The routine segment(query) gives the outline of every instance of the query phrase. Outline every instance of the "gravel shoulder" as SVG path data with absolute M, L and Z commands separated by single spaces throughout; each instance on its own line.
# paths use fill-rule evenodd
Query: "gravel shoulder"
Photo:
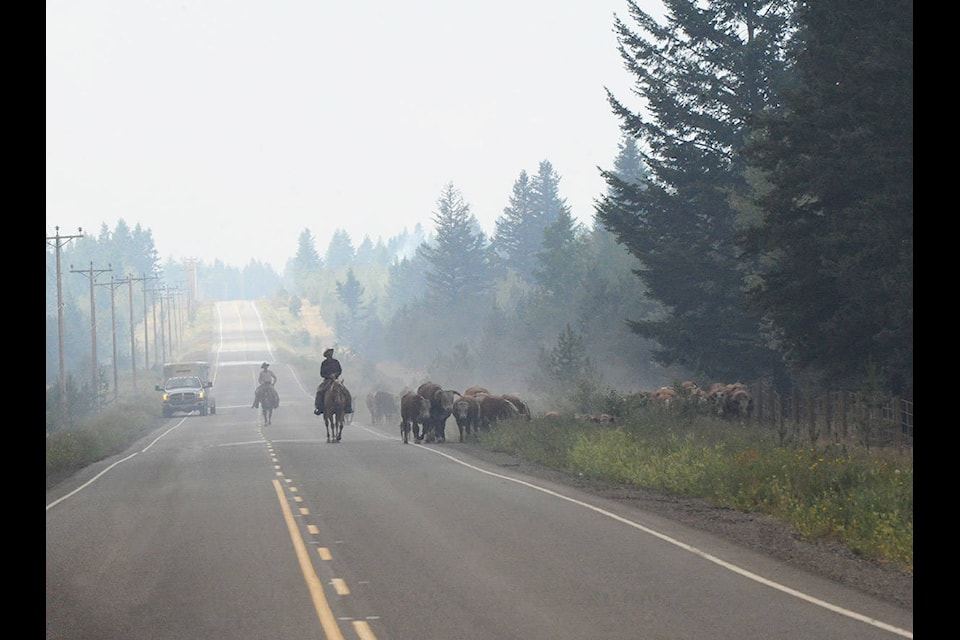
M 790 526 L 767 516 L 740 512 L 727 508 L 716 507 L 702 500 L 674 496 L 623 485 L 612 485 L 585 479 L 538 465 L 509 454 L 471 446 L 470 455 L 490 464 L 507 467 L 530 476 L 569 486 L 607 499 L 624 502 L 634 508 L 645 510 L 695 528 L 724 538 L 749 549 L 763 553 L 794 566 L 859 590 L 875 597 L 913 610 L 913 573 L 902 569 L 857 556 L 840 544 L 827 542 L 812 543 L 802 540 Z

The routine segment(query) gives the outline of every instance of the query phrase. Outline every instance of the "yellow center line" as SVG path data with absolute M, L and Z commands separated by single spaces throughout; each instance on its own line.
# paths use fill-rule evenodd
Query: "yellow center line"
M 281 485 L 276 479 L 273 482 L 287 526 L 306 582 L 325 636 L 329 640 L 344 640 L 344 637 L 325 597 L 321 583 L 315 572 L 304 542 L 301 536 L 292 512 L 286 499 Z

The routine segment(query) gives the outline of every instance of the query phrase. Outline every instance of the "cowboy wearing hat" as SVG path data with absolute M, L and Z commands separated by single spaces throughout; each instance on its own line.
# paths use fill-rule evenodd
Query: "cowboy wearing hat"
M 342 373 L 342 368 L 340 362 L 333 357 L 334 352 L 333 348 L 328 348 L 323 353 L 324 358 L 320 368 L 320 374 L 323 379 L 317 390 L 315 415 L 319 415 L 323 413 L 323 398 L 326 390 L 334 380 L 338 379 Z M 352 398 L 348 390 L 347 392 L 347 406 L 344 413 L 352 413 Z
M 275 385 L 277 379 L 275 374 L 269 370 L 269 363 L 263 362 L 261 366 L 261 370 L 258 377 L 258 383 L 259 385 L 255 393 L 255 399 L 252 408 L 258 408 L 261 400 L 265 384 Z

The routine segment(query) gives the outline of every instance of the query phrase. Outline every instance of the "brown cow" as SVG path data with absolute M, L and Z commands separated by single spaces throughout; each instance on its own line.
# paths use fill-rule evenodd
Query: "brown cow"
M 520 413 L 516 406 L 501 396 L 483 395 L 478 398 L 480 405 L 480 424 L 482 428 L 489 430 L 492 424 L 500 420 L 518 417 Z
M 682 398 L 688 401 L 697 407 L 703 407 L 707 405 L 707 399 L 706 394 L 699 386 L 696 382 L 690 381 L 683 381 L 680 386 L 680 394 Z
M 455 400 L 452 416 L 453 415 L 458 426 L 460 438 L 460 442 L 464 442 L 466 436 L 473 435 L 475 438 L 478 434 L 480 423 L 480 405 L 478 397 L 466 394 L 464 394 Z
M 728 385 L 726 389 L 725 410 L 724 414 L 744 419 L 748 418 L 753 409 L 753 400 L 748 388 L 743 384 L 738 382 Z
M 531 420 L 532 418 L 530 410 L 527 404 L 517 396 L 512 394 L 503 394 L 501 397 L 511 402 L 518 410 L 521 416 L 522 416 L 527 420 Z
M 475 385 L 467 388 L 463 393 L 463 395 L 479 396 L 484 394 L 486 395 L 490 395 L 490 392 L 484 387 Z
M 409 391 L 401 396 L 400 404 L 401 422 L 400 426 L 401 430 L 402 442 L 407 445 L 412 430 L 417 443 L 422 442 L 421 424 L 425 425 L 430 419 L 430 402 L 415 392 Z
M 458 391 L 444 389 L 437 384 L 430 382 L 425 382 L 418 387 L 417 393 L 430 402 L 430 419 L 424 425 L 424 432 L 423 437 L 429 442 L 445 442 L 445 425 L 447 420 L 452 413 L 455 399 L 461 395 Z
M 669 407 L 675 403 L 679 396 L 678 392 L 672 387 L 662 387 L 652 392 L 651 397 L 654 403 L 665 407 Z

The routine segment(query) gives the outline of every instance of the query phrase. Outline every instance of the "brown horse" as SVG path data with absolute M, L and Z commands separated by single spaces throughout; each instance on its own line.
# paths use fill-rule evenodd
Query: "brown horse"
M 274 386 L 269 383 L 264 383 L 262 391 L 260 395 L 260 403 L 263 420 L 263 425 L 270 425 L 272 421 L 272 411 L 279 406 L 279 396 Z
M 347 392 L 341 381 L 334 379 L 326 390 L 323 397 L 323 414 L 327 435 L 327 442 L 340 442 L 344 423 L 344 416 L 347 405 Z

